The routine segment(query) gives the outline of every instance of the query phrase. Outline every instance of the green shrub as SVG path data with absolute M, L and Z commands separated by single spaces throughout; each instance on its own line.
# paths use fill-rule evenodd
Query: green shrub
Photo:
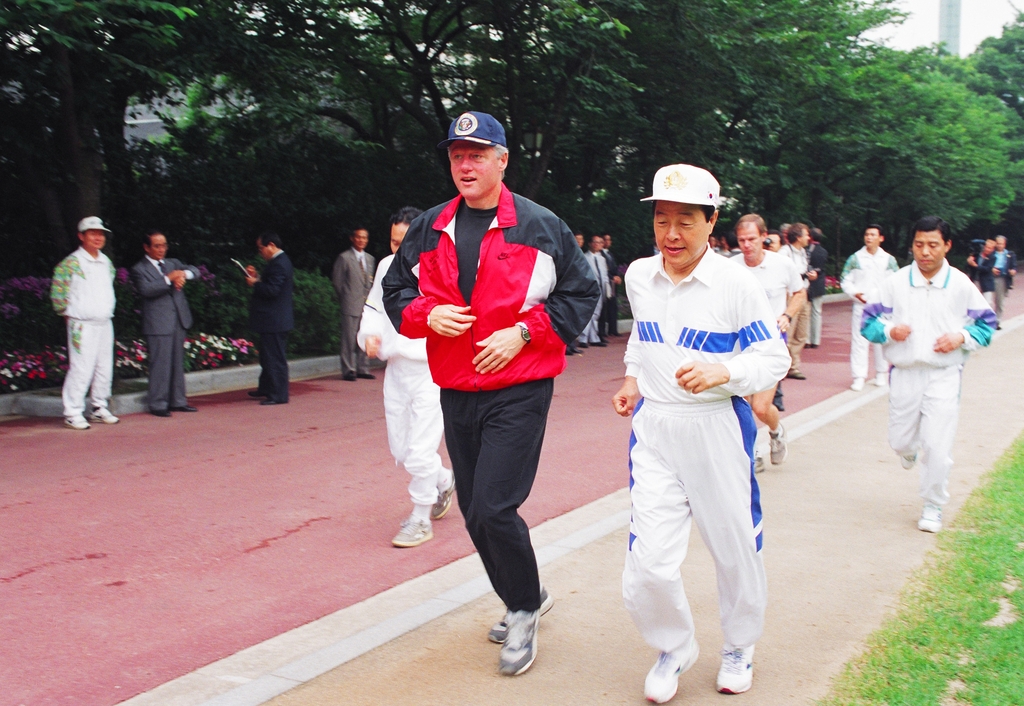
M 319 354 L 324 355 L 337 353 L 339 349 L 340 327 L 339 308 L 330 279 L 319 273 L 295 270 L 294 287 L 294 302 L 295 328 L 289 338 L 289 352 L 293 354 Z

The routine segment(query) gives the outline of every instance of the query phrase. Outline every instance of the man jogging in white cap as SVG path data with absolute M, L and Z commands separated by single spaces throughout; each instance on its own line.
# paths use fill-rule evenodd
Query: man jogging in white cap
M 109 231 L 99 217 L 83 218 L 78 225 L 78 236 L 81 246 L 61 261 L 54 270 L 51 287 L 51 301 L 56 313 L 65 319 L 68 333 L 68 356 L 69 366 L 62 393 L 66 426 L 77 431 L 91 428 L 85 417 L 87 391 L 91 391 L 89 403 L 89 420 L 115 425 L 120 420 L 108 410 L 113 374 L 113 356 L 114 336 L 112 320 L 115 307 L 113 284 L 115 269 L 113 263 L 102 251 Z
M 635 320 L 627 347 L 625 379 L 612 404 L 621 416 L 633 415 L 629 460 L 632 512 L 623 581 L 624 603 L 645 641 L 661 653 L 645 680 L 645 697 L 660 704 L 676 695 L 679 676 L 694 664 L 699 653 L 693 621 L 679 571 L 686 552 L 692 519 L 696 521 L 716 564 L 724 645 L 716 689 L 723 693 L 741 693 L 751 688 L 754 645 L 762 634 L 767 590 L 761 554 L 762 528 L 759 492 L 753 469 L 756 428 L 750 406 L 742 397 L 771 387 L 788 372 L 790 359 L 763 288 L 746 269 L 712 253 L 707 243 L 718 217 L 719 184 L 708 171 L 689 165 L 671 165 L 656 172 L 653 190 L 654 230 L 659 255 L 634 261 L 625 275 L 626 291 Z
M 595 278 L 567 225 L 548 210 L 510 191 L 501 183 L 508 157 L 503 126 L 487 113 L 466 112 L 452 122 L 447 139 L 438 146 L 447 149 L 451 175 L 460 195 L 414 219 L 383 283 L 384 307 L 399 333 L 410 338 L 426 338 L 428 363 L 435 382 L 440 386 L 446 445 L 452 462 L 460 510 L 493 587 L 507 608 L 505 619 L 491 629 L 490 640 L 502 643 L 498 671 L 509 676 L 524 673 L 536 659 L 538 619 L 552 603 L 541 587 L 528 527 L 517 511 L 529 495 L 536 474 L 555 377 L 565 369 L 565 349 L 587 325 L 601 295 Z

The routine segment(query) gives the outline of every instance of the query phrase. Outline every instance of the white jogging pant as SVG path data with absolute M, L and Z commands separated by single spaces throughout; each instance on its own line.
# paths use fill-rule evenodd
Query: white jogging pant
M 853 308 L 852 321 L 851 351 L 850 355 L 852 378 L 868 379 L 868 351 L 869 347 L 873 349 L 873 354 L 876 374 L 883 374 L 888 372 L 889 365 L 883 356 L 883 347 L 879 344 L 873 344 L 861 335 L 861 327 L 864 305 L 855 301 Z
M 427 362 L 394 357 L 388 360 L 383 384 L 384 402 L 389 448 L 397 464 L 402 464 L 412 477 L 409 484 L 409 494 L 415 505 L 433 505 L 437 500 L 439 487 L 450 487 L 452 471 L 444 468 L 438 450 L 443 433 L 443 421 L 439 398 L 440 389 L 432 380 Z
M 915 368 L 893 368 L 890 373 L 889 412 L 889 444 L 900 455 L 917 453 L 920 477 L 920 495 L 926 503 L 942 506 L 949 501 L 948 480 L 953 461 L 951 454 L 958 422 L 962 366 L 951 366 L 942 368 L 925 367 Z
M 65 419 L 83 415 L 85 410 L 85 397 L 91 386 L 91 408 L 107 408 L 110 399 L 114 361 L 114 334 L 112 321 L 84 321 L 67 319 L 69 368 L 63 385 L 62 394 Z
M 767 597 L 766 577 L 760 551 L 762 526 L 759 493 L 753 470 L 753 446 L 757 428 L 749 405 L 744 399 L 735 397 L 730 401 L 693 405 L 657 405 L 642 400 L 634 412 L 630 454 L 630 489 L 632 513 L 623 580 L 624 603 L 646 643 L 662 652 L 678 651 L 688 647 L 696 632 L 679 570 L 686 555 L 692 517 L 715 561 L 721 624 L 727 649 L 752 646 L 762 634 Z

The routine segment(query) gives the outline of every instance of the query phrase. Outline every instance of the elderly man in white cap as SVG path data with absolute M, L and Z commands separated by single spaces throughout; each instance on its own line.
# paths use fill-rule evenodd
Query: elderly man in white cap
M 746 269 L 714 254 L 707 244 L 718 217 L 719 183 L 706 169 L 680 164 L 658 170 L 651 195 L 657 255 L 632 262 L 624 278 L 635 325 L 627 345 L 625 381 L 612 402 L 620 416 L 633 415 L 629 454 L 632 512 L 623 581 L 625 605 L 646 642 L 661 652 L 645 681 L 645 697 L 662 704 L 676 695 L 679 676 L 694 664 L 699 653 L 693 620 L 679 573 L 686 554 L 691 522 L 695 520 L 716 564 L 721 622 L 725 642 L 716 686 L 721 693 L 741 693 L 751 688 L 754 645 L 762 633 L 767 592 L 762 555 L 762 525 L 758 486 L 754 476 L 755 421 L 745 396 L 773 387 L 786 373 L 791 361 L 763 287 Z
M 99 217 L 86 217 L 80 221 L 77 228 L 80 247 L 57 265 L 52 278 L 51 301 L 57 314 L 64 317 L 67 325 L 69 367 L 63 387 L 63 398 L 65 425 L 78 431 L 91 428 L 85 417 L 85 396 L 91 385 L 89 420 L 115 425 L 120 420 L 108 410 L 112 382 L 114 337 L 112 321 L 115 305 L 113 285 L 115 270 L 113 263 L 102 251 L 109 231 Z

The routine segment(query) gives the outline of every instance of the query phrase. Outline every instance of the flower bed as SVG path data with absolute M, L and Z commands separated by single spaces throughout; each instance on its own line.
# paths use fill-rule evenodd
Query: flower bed
M 23 351 L 0 351 L 0 394 L 58 386 L 62 384 L 68 368 L 67 352 L 64 346 L 49 346 L 39 353 L 30 353 Z M 187 371 L 214 369 L 249 364 L 257 361 L 258 353 L 252 342 L 244 339 L 235 339 L 199 333 L 198 337 L 186 339 L 184 364 Z M 144 340 L 115 341 L 115 377 L 122 379 L 143 377 L 148 374 L 147 353 Z

